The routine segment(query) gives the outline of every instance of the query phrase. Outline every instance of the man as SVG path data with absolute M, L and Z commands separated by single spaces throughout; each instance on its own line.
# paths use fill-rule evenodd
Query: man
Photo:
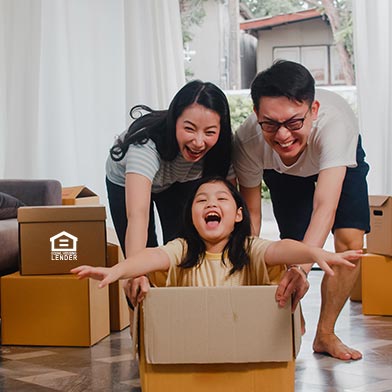
M 250 209 L 254 235 L 258 235 L 261 227 L 261 199 L 260 186 L 262 177 L 270 190 L 274 211 L 281 237 L 301 240 L 309 245 L 323 247 L 330 230 L 334 233 L 335 251 L 340 252 L 350 249 L 362 249 L 364 233 L 369 231 L 369 210 L 366 177 L 369 167 L 364 160 L 365 154 L 362 148 L 355 114 L 343 98 L 326 90 L 318 90 L 315 97 L 315 82 L 309 71 L 301 65 L 290 61 L 278 61 L 268 69 L 258 74 L 252 83 L 251 90 L 254 112 L 236 132 L 234 165 L 242 193 Z M 313 346 L 315 352 L 328 354 L 342 360 L 359 359 L 363 356 L 360 352 L 345 345 L 334 333 L 335 323 L 348 297 L 358 275 L 359 267 L 352 270 L 343 267 L 335 269 L 335 277 L 324 276 L 321 287 L 322 300 L 318 326 Z M 278 293 L 287 293 L 296 290 L 289 276 L 279 284 Z M 305 278 L 312 265 L 306 265 L 303 272 Z

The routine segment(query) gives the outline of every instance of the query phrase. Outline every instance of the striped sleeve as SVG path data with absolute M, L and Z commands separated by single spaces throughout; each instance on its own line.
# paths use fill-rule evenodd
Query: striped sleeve
M 133 173 L 140 174 L 148 178 L 152 182 L 154 178 L 160 167 L 161 159 L 153 141 L 149 140 L 147 143 L 140 145 L 136 144 L 134 145 L 130 145 L 126 156 L 126 162 L 125 173 Z

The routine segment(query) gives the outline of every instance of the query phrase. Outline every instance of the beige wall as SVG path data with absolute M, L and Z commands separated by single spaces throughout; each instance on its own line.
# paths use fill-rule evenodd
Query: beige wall
M 333 44 L 333 38 L 331 30 L 327 23 L 320 19 L 317 19 L 296 23 L 276 27 L 269 30 L 261 30 L 258 34 L 257 61 L 257 70 L 260 71 L 265 69 L 272 65 L 273 57 L 273 49 L 277 47 L 288 46 L 326 45 L 330 45 Z

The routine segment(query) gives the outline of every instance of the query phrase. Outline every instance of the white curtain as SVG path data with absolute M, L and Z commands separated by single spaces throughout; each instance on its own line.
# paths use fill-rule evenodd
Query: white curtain
M 149 104 L 155 108 L 165 108 L 175 92 L 185 83 L 180 18 L 178 0 L 0 0 L 0 178 L 52 178 L 60 180 L 64 186 L 85 185 L 98 193 L 106 205 L 105 176 L 104 167 L 107 154 L 115 136 L 127 127 L 130 121 L 128 114 L 130 106 L 139 103 Z
M 353 19 L 355 47 L 355 58 L 359 114 L 360 126 L 368 161 L 371 167 L 368 179 L 370 194 L 392 194 L 392 27 L 391 23 L 392 17 L 392 2 L 388 0 L 354 0 L 353 5 Z

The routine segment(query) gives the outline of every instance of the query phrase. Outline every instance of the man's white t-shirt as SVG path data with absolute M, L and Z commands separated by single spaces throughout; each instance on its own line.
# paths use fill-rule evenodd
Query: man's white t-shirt
M 324 169 L 341 166 L 356 167 L 356 151 L 358 140 L 359 130 L 357 118 L 348 103 L 341 96 L 328 90 L 316 89 L 316 98 L 320 103 L 317 120 L 313 122 L 313 127 L 309 136 L 307 147 L 296 162 L 291 167 L 284 164 L 277 153 L 271 148 L 265 140 L 260 126 L 254 113 L 249 116 L 236 132 L 234 142 L 234 168 L 240 184 L 245 187 L 255 187 L 261 183 L 264 169 L 272 169 L 278 172 L 303 177 L 307 177 L 317 174 Z

